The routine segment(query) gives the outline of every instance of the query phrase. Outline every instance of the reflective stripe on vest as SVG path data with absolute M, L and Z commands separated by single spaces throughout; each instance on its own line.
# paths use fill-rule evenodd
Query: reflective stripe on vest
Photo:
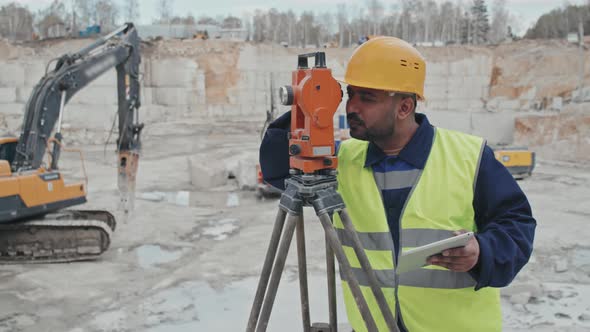
M 393 189 L 407 187 L 415 183 L 400 216 L 400 231 L 401 251 L 453 236 L 452 232 L 459 229 L 476 230 L 472 203 L 475 180 L 484 143 L 481 138 L 437 128 L 434 142 L 424 170 L 374 174 L 371 167 L 364 168 L 368 143 L 352 139 L 342 143 L 339 153 L 339 191 L 346 205 L 349 214 L 392 311 L 401 313 L 401 320 L 409 331 L 501 331 L 501 320 L 499 290 L 486 287 L 474 292 L 475 282 L 468 273 L 458 273 L 439 267 L 431 266 L 395 276 L 393 244 L 379 188 Z M 343 228 L 339 218 L 335 214 L 334 224 L 349 260 L 380 331 L 388 331 L 368 285 L 368 281 L 351 247 L 350 237 Z M 343 289 L 349 322 L 356 332 L 367 331 L 346 283 L 343 278 Z

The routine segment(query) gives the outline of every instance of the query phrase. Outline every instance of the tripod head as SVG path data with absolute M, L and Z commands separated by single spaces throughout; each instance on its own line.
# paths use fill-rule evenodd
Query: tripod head
M 333 117 L 342 99 L 343 94 L 339 84 L 333 77 L 330 69 L 326 68 L 325 52 L 320 52 L 298 55 L 298 66 L 292 75 L 292 85 L 280 87 L 280 98 L 283 105 L 291 106 L 291 130 L 289 137 L 290 168 L 297 173 L 310 174 L 318 174 L 325 170 L 333 170 L 337 168 L 337 159 L 335 155 Z M 314 67 L 308 68 L 308 61 L 311 57 L 315 58 Z

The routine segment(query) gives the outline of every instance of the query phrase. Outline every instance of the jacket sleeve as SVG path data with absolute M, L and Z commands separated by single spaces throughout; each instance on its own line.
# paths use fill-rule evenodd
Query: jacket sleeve
M 273 186 L 284 191 L 285 187 L 284 180 L 289 177 L 289 169 L 288 134 L 290 131 L 290 125 L 291 111 L 284 114 L 271 123 L 265 133 L 259 151 L 259 160 L 264 181 Z
M 536 222 L 532 215 L 532 211 L 527 198 L 510 173 L 500 162 L 495 159 L 492 149 L 486 145 L 483 153 L 476 184 L 473 203 L 475 214 L 475 220 L 478 227 L 477 239 L 479 243 L 480 253 L 478 264 L 470 272 L 477 282 L 476 290 L 485 287 L 503 287 L 509 284 L 528 261 L 532 252 Z

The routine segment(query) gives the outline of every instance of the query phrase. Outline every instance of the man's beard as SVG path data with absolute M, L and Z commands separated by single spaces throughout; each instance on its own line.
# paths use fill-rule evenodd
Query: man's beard
M 356 133 L 351 128 L 350 133 L 351 137 L 361 140 L 373 142 L 380 141 L 392 137 L 395 131 L 393 120 L 389 127 L 383 128 L 367 128 L 365 122 L 359 117 L 357 113 L 349 113 L 347 116 L 348 123 L 353 122 L 355 127 L 360 129 L 364 129 L 364 132 L 360 133 Z

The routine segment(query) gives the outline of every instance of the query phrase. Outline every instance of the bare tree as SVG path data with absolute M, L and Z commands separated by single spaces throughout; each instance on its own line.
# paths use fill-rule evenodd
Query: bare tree
M 139 1 L 137 0 L 124 0 L 124 12 L 125 20 L 128 22 L 135 22 L 139 19 L 140 15 L 139 6 Z
M 186 17 L 176 16 L 172 17 L 167 21 L 171 24 L 180 25 L 191 26 L 195 25 L 196 21 L 193 15 L 189 13 Z
M 260 10 L 256 10 L 253 19 L 253 40 L 256 42 L 262 42 L 265 40 L 266 26 L 265 14 Z
M 215 25 L 215 26 L 219 25 L 219 22 L 213 18 L 208 16 L 202 16 L 198 18 L 197 23 L 197 24 L 204 25 Z
M 96 16 L 96 10 L 95 12 L 96 4 L 96 0 L 75 0 L 74 5 L 74 19 L 77 25 L 83 27 L 92 25 L 97 23 Z
M 302 34 L 302 46 L 307 48 L 308 43 L 312 42 L 315 38 L 312 36 L 315 28 L 314 23 L 314 16 L 313 12 L 309 11 L 304 11 L 300 18 L 300 22 Z
M 297 19 L 295 13 L 291 10 L 289 10 L 286 15 L 287 25 L 287 40 L 289 45 L 291 45 L 295 43 L 295 41 L 297 30 L 296 31 L 297 25 Z
M 278 42 L 279 34 L 281 27 L 282 23 L 280 18 L 280 14 L 278 10 L 272 7 L 266 14 L 266 22 L 267 26 L 272 28 L 267 31 L 269 35 L 265 39 L 269 39 L 274 42 Z
M 242 28 L 242 22 L 238 17 L 232 16 L 230 16 L 232 15 L 225 17 L 221 24 L 222 28 L 231 29 L 238 29 Z
M 26 8 L 15 3 L 11 3 L 0 8 L 0 36 L 14 40 L 30 40 L 33 36 L 33 14 Z
M 368 0 L 367 6 L 368 10 L 368 22 L 372 22 L 371 25 L 370 30 L 373 35 L 377 35 L 381 33 L 379 30 L 381 20 L 383 15 L 384 7 L 382 3 L 378 0 Z
M 440 40 L 444 43 L 455 40 L 454 32 L 456 28 L 455 11 L 452 3 L 447 1 L 441 5 L 440 12 L 440 20 L 441 24 L 440 29 Z
M 421 18 L 423 29 L 423 42 L 434 42 L 437 37 L 433 37 L 433 31 L 436 31 L 438 18 L 439 17 L 438 6 L 433 0 L 424 0 L 420 2 L 421 6 Z
M 506 0 L 495 0 L 493 3 L 491 13 L 492 11 L 492 17 L 490 33 L 490 41 L 494 43 L 503 42 L 508 36 L 508 30 L 507 30 L 509 15 L 508 11 L 506 9 Z
M 97 24 L 101 27 L 101 30 L 105 32 L 112 31 L 116 26 L 117 18 L 119 14 L 119 10 L 116 4 L 111 0 L 98 0 L 95 7 Z
M 159 21 L 160 24 L 169 24 L 173 14 L 172 15 L 173 0 L 158 0 L 157 5 L 157 10 L 160 14 Z
M 56 37 L 65 36 L 67 31 L 69 28 L 69 16 L 66 12 L 64 3 L 60 0 L 53 0 L 48 7 L 38 12 L 38 20 L 36 24 L 41 38 Z
M 344 36 L 348 26 L 348 17 L 346 9 L 346 4 L 344 3 L 339 3 L 337 6 L 337 21 L 339 33 L 339 47 L 344 47 Z
M 333 15 L 328 12 L 324 12 L 319 15 L 319 22 L 317 25 L 317 37 L 316 35 L 317 40 L 316 45 L 323 45 L 327 43 L 332 42 L 332 34 L 334 29 L 333 25 L 334 25 Z

